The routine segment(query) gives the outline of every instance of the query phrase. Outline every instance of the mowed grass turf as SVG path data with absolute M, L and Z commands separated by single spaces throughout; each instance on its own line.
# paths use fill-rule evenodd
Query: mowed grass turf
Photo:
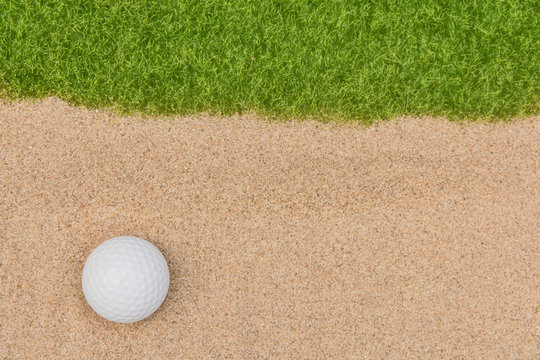
M 165 0 L 153 1 L 94 1 L 80 0 L 18 1 L 0 0 L 0 91 L 7 97 L 38 97 L 55 95 L 72 102 L 89 106 L 112 106 L 128 112 L 139 111 L 150 113 L 187 113 L 205 111 L 228 113 L 252 110 L 281 117 L 325 116 L 369 120 L 404 115 L 442 115 L 473 118 L 484 117 L 500 118 L 538 113 L 540 101 L 540 4 L 538 0 L 368 1 L 335 0 L 245 1 L 210 0 L 182 1 Z

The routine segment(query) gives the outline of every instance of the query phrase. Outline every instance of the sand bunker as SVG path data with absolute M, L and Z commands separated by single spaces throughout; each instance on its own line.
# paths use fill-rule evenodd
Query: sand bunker
M 368 127 L 322 125 L 314 122 L 274 124 L 258 120 L 251 116 L 220 118 L 197 116 L 160 119 L 126 118 L 68 105 L 56 99 L 0 105 L 0 358 L 67 358 L 304 359 L 507 358 L 532 359 L 538 355 L 540 227 L 540 117 L 512 123 L 461 125 L 438 119 L 403 119 Z M 138 235 L 156 244 L 166 256 L 171 272 L 171 289 L 163 305 L 150 319 L 131 325 L 120 325 L 101 319 L 86 304 L 81 289 L 81 273 L 85 258 L 98 243 L 118 235 Z

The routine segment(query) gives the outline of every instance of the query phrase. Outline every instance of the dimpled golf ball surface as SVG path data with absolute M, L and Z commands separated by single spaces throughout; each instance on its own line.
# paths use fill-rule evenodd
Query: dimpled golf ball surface
M 82 277 L 82 286 L 85 298 L 93 310 L 105 319 L 120 323 L 129 323 L 141 320 L 149 316 L 157 310 L 164 300 L 168 291 L 169 283 L 169 270 L 165 259 L 159 250 L 149 242 L 138 237 L 126 236 L 121 236 L 106 241 L 99 245 L 89 256 L 84 266 Z

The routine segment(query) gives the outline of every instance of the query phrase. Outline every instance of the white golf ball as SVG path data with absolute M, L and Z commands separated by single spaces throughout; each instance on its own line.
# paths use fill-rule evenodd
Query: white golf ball
M 108 320 L 120 323 L 129 323 L 141 320 L 149 316 L 157 310 L 164 300 L 167 294 L 169 286 L 169 271 L 166 260 L 158 249 L 149 242 L 140 238 L 131 236 L 122 236 L 113 238 L 102 243 L 90 254 L 85 263 L 82 275 L 82 288 L 87 302 L 96 313 Z

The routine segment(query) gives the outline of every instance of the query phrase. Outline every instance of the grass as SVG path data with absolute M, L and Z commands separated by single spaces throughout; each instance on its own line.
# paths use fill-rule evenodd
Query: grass
M 190 113 L 202 111 L 229 113 L 251 110 L 280 117 L 328 116 L 349 119 L 373 120 L 403 115 L 439 115 L 464 118 L 506 118 L 540 113 L 540 3 L 536 0 L 412 0 L 408 1 L 294 0 L 229 1 L 225 0 L 166 0 L 146 1 L 80 0 L 18 1 L 0 0 L 0 90 L 8 98 L 58 96 L 71 102 L 92 107 L 112 106 L 127 112 L 139 111 L 152 114 Z

